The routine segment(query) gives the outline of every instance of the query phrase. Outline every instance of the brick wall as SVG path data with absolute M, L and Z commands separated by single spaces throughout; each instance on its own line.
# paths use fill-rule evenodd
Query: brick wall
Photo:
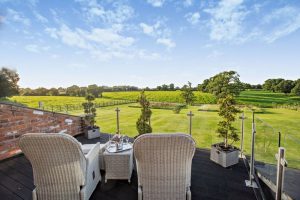
M 73 136 L 82 133 L 82 121 L 81 117 L 64 114 L 50 112 L 36 109 L 13 105 L 12 104 L 0 103 L 0 160 L 10 157 L 16 154 L 20 153 L 17 143 L 19 138 L 22 134 L 29 133 L 56 133 L 65 130 L 69 134 Z

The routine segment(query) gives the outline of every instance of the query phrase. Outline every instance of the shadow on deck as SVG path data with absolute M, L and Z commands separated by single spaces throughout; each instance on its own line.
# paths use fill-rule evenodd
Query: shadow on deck
M 254 200 L 259 191 L 245 186 L 244 180 L 248 178 L 248 173 L 243 161 L 242 159 L 236 166 L 226 169 L 210 161 L 209 157 L 210 153 L 209 150 L 197 149 L 192 164 L 192 172 L 191 185 L 192 199 L 219 200 L 241 200 Z M 13 158 L 0 162 L 0 199 L 32 199 L 31 193 L 34 187 L 32 169 L 30 163 L 22 154 Z M 134 170 L 132 177 L 132 181 L 130 185 L 127 181 L 120 181 L 110 180 L 106 183 L 104 183 L 104 177 L 102 177 L 102 182 L 98 184 L 96 189 L 90 199 L 119 200 L 133 200 L 137 199 L 137 175 Z M 88 140 L 81 136 L 77 137 L 78 140 L 84 144 L 100 142 L 103 143 L 108 140 L 108 135 L 103 133 L 100 139 Z

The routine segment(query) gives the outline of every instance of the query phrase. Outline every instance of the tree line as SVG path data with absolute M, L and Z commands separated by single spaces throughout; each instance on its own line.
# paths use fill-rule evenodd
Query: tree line
M 287 80 L 280 78 L 276 79 L 269 79 L 264 82 L 263 87 L 264 90 L 275 92 L 281 92 L 287 94 L 291 93 L 291 94 L 295 95 L 300 96 L 300 79 L 294 81 L 292 80 Z
M 228 89 L 233 90 L 231 94 L 238 94 L 241 90 L 250 89 L 262 89 L 274 92 L 281 92 L 287 94 L 291 93 L 291 94 L 300 96 L 300 79 L 295 81 L 282 79 L 283 78 L 273 79 L 269 79 L 265 81 L 263 85 L 253 85 L 246 83 L 242 83 L 239 79 L 239 75 L 235 71 L 231 71 L 223 72 L 223 76 L 216 75 L 208 79 L 206 79 L 200 84 L 196 87 L 192 87 L 190 83 L 181 87 L 175 86 L 173 83 L 169 84 L 165 84 L 152 88 L 147 87 L 145 88 L 141 88 L 134 86 L 115 86 L 111 87 L 107 86 L 99 86 L 95 84 L 89 85 L 85 87 L 82 87 L 75 85 L 65 88 L 61 87 L 57 88 L 52 88 L 48 89 L 43 87 L 40 87 L 36 89 L 26 88 L 19 88 L 18 83 L 20 79 L 17 72 L 8 68 L 4 67 L 0 69 L 0 97 L 9 97 L 14 95 L 31 96 L 73 96 L 84 97 L 88 94 L 91 94 L 96 97 L 102 97 L 102 92 L 127 91 L 173 91 L 177 90 L 186 91 L 186 90 L 207 92 L 218 93 Z M 229 89 L 218 85 L 221 77 L 226 78 L 231 77 L 233 82 L 236 84 L 228 84 L 230 85 Z M 189 96 L 191 94 L 186 92 L 185 96 Z M 219 91 L 213 92 L 217 87 Z M 188 97 L 191 99 L 194 97 Z

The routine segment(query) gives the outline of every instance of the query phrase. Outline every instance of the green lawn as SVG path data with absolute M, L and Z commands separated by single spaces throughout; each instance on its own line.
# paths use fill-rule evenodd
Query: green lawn
M 261 107 L 276 107 L 277 105 L 288 104 L 296 104 L 300 105 L 300 97 L 287 95 L 283 93 L 275 93 L 267 91 L 255 90 L 247 90 L 242 92 L 241 92 L 240 96 L 237 98 L 239 103 L 245 104 L 249 104 Z
M 300 140 L 300 115 L 299 111 L 280 109 L 266 108 L 263 112 L 256 114 L 256 120 L 257 131 L 256 140 L 256 159 L 262 161 L 275 164 L 275 153 L 277 153 L 278 137 L 278 131 L 283 132 L 282 141 L 282 146 L 286 147 L 287 151 L 287 157 L 289 162 L 289 166 L 300 168 L 300 160 L 299 156 L 300 148 L 300 144 L 296 140 Z M 216 111 L 217 107 L 216 105 L 205 105 L 200 108 L 207 111 L 199 111 L 200 107 L 198 106 L 193 106 L 182 110 L 180 114 L 174 114 L 172 110 L 152 109 L 151 125 L 154 133 L 164 133 L 179 132 L 188 133 L 189 122 L 186 114 L 191 110 L 195 114 L 192 122 L 193 126 L 192 131 L 192 135 L 196 142 L 198 147 L 203 148 L 210 148 L 211 144 L 221 141 L 215 132 L 219 118 Z M 135 125 L 141 110 L 138 108 L 129 107 L 129 105 L 120 105 L 120 125 L 121 133 L 132 137 L 137 135 L 136 127 Z M 116 116 L 115 107 L 105 107 L 97 109 L 97 123 L 101 128 L 101 132 L 116 133 Z M 250 154 L 251 138 L 251 114 L 247 109 L 245 112 L 248 119 L 245 120 L 245 144 L 246 154 Z M 235 125 L 238 129 L 240 135 L 240 120 L 238 120 Z M 77 111 L 72 114 L 80 114 L 83 112 Z M 235 145 L 240 147 L 240 142 L 236 142 Z M 288 137 L 294 137 L 291 139 Z

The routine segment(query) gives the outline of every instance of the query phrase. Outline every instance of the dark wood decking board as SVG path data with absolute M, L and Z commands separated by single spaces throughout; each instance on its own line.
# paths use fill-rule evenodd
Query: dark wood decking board
M 193 160 L 191 185 L 192 199 L 221 200 L 241 200 L 252 200 L 256 199 L 254 191 L 252 189 L 245 186 L 244 180 L 248 178 L 248 174 L 246 169 L 242 160 L 236 165 L 231 168 L 225 169 L 209 160 L 209 150 L 197 149 Z M 18 156 L 13 158 L 0 162 L 0 199 L 31 199 L 31 192 L 33 188 L 32 169 L 28 160 L 23 156 Z M 122 181 L 108 180 L 108 183 L 101 182 L 98 185 L 91 198 L 91 199 L 118 200 L 133 200 L 137 199 L 137 175 L 134 170 L 132 177 L 132 181 L 130 185 L 127 181 Z M 88 140 L 80 136 L 76 138 L 84 144 L 89 143 L 103 142 L 107 141 L 108 136 L 103 134 L 101 139 Z

